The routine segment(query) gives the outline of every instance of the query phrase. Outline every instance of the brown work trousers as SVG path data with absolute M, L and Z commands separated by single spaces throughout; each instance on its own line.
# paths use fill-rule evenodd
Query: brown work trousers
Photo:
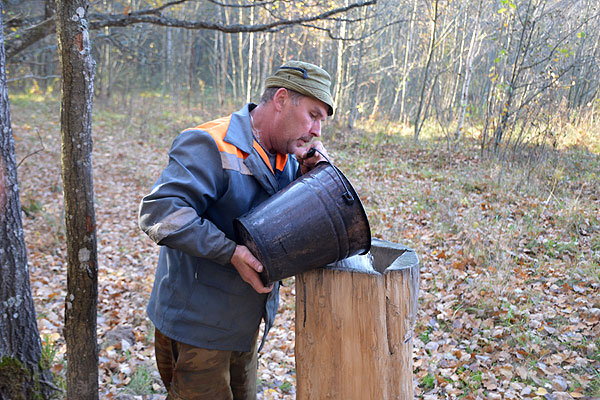
M 162 380 L 168 392 L 167 400 L 255 400 L 257 396 L 257 359 L 256 334 L 254 340 L 254 344 L 252 352 L 244 352 L 213 350 L 204 349 L 185 344 L 171 339 L 161 333 L 156 328 L 155 333 L 155 352 L 158 369 Z

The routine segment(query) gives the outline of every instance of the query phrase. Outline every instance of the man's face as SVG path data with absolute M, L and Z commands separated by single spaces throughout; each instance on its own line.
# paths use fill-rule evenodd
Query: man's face
M 287 100 L 282 107 L 279 128 L 275 138 L 273 138 L 272 142 L 274 150 L 283 154 L 287 153 L 299 155 L 302 153 L 302 148 L 314 138 L 321 136 L 321 124 L 326 119 L 328 107 L 324 102 L 308 96 L 302 96 L 296 104 L 288 94 Z

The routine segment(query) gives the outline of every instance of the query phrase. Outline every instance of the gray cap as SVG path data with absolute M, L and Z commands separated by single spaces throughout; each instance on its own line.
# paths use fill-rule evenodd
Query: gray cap
M 331 77 L 325 70 L 313 64 L 299 61 L 288 61 L 278 68 L 275 73 L 266 79 L 266 87 L 283 87 L 317 99 L 328 105 L 328 114 L 330 117 L 333 113 L 333 102 L 330 90 L 331 82 Z

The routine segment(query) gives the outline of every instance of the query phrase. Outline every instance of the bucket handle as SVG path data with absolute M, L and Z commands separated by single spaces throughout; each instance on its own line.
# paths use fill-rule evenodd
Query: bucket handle
M 345 191 L 342 196 L 347 204 L 350 205 L 354 202 L 354 198 L 348 189 L 344 181 L 336 167 L 332 164 L 325 154 L 313 146 L 306 154 L 305 158 L 310 158 L 314 156 L 315 152 L 320 153 L 330 165 L 332 165 L 333 169 L 344 187 Z

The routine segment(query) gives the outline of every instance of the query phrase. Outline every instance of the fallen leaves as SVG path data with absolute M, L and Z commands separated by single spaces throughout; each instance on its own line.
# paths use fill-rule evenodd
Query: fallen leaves
M 507 177 L 503 186 L 497 186 L 493 169 L 497 167 L 471 157 L 468 162 L 432 168 L 440 158 L 457 159 L 455 154 L 440 156 L 441 149 L 413 157 L 405 142 L 396 148 L 391 140 L 384 144 L 386 151 L 402 160 L 396 172 L 381 173 L 388 165 L 386 160 L 369 159 L 370 169 L 353 178 L 361 180 L 361 188 L 368 194 L 367 213 L 376 216 L 375 230 L 385 239 L 403 242 L 415 248 L 421 259 L 421 284 L 419 313 L 414 344 L 414 360 L 416 396 L 425 399 L 452 398 L 592 398 L 600 396 L 600 335 L 600 327 L 597 316 L 600 303 L 600 255 L 586 235 L 592 230 L 596 236 L 600 230 L 598 194 L 599 185 L 585 186 L 593 194 L 585 206 L 576 208 L 585 216 L 578 217 L 564 205 L 573 203 L 569 190 L 553 192 L 556 202 L 546 202 L 547 194 L 540 193 L 541 186 L 516 188 L 517 181 Z M 392 229 L 379 223 L 380 207 L 397 198 L 402 199 L 394 206 L 401 211 Z M 366 155 L 364 148 L 360 154 L 347 154 L 347 161 Z M 443 173 L 445 186 L 438 184 Z
M 391 136 L 377 146 L 352 144 L 351 140 L 327 144 L 338 163 L 358 191 L 370 217 L 373 235 L 414 247 L 421 260 L 420 305 L 413 343 L 415 394 L 419 399 L 572 399 L 600 397 L 600 258 L 598 182 L 585 182 L 586 195 L 576 200 L 569 182 L 558 184 L 550 202 L 542 184 L 543 176 L 533 175 L 527 188 L 511 175 L 499 186 L 499 166 L 467 154 L 425 150 Z M 137 207 L 140 197 L 148 190 L 164 165 L 170 139 L 166 137 L 141 141 L 109 116 L 96 117 L 94 159 L 99 267 L 98 340 L 100 348 L 101 398 L 115 399 L 124 393 L 164 400 L 164 390 L 154 363 L 153 329 L 144 312 L 153 282 L 158 248 L 137 228 Z M 34 125 L 49 135 L 44 139 L 46 150 L 25 160 L 19 171 L 22 201 L 32 216 L 24 218 L 32 285 L 38 317 L 38 326 L 47 349 L 55 348 L 53 372 L 64 375 L 65 344 L 61 336 L 63 322 L 66 272 L 57 121 L 46 114 L 37 119 L 23 116 L 28 110 L 14 109 L 16 148 L 21 155 L 39 139 L 28 127 Z M 259 399 L 295 399 L 294 300 L 293 279 L 281 291 L 281 309 L 259 360 Z

